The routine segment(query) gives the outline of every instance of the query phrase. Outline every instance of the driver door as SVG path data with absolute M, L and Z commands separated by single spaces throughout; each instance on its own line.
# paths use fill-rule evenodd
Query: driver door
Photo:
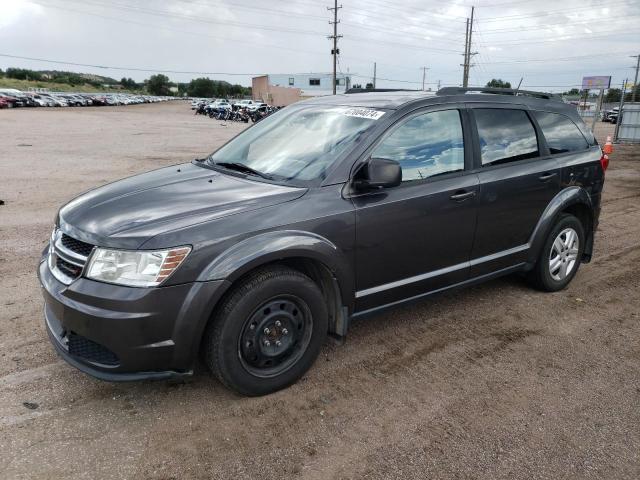
M 478 189 L 478 175 L 469 172 L 472 159 L 470 132 L 465 112 L 457 109 L 415 112 L 401 120 L 387 132 L 373 149 L 370 157 L 395 159 L 402 167 L 402 182 L 400 186 L 358 194 L 352 198 L 356 211 L 356 314 L 424 294 L 466 280 L 469 273 L 469 261 L 476 225 Z

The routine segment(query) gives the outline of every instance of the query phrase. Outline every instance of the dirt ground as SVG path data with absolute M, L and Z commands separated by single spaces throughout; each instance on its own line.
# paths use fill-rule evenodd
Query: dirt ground
M 27 109 L 0 112 L 1 151 L 0 210 L 0 478 L 5 479 L 281 479 L 391 479 L 464 478 L 501 479 L 566 478 L 637 479 L 640 473 L 640 147 L 618 147 L 608 170 L 601 221 L 593 263 L 583 266 L 568 289 L 554 294 L 537 293 L 515 276 L 446 295 L 355 323 L 344 346 L 327 344 L 314 368 L 292 388 L 263 398 L 243 398 L 230 393 L 201 368 L 186 382 L 105 383 L 88 377 L 59 360 L 45 335 L 42 311 L 43 303 L 34 271 L 50 233 L 56 209 L 79 192 L 131 174 L 203 156 L 243 127 L 193 115 L 186 102 L 113 108 Z M 599 138 L 612 131 L 611 125 L 597 125 Z

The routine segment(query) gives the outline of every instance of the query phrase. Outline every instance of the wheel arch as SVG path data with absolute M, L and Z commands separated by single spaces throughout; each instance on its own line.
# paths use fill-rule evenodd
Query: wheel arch
M 227 293 L 240 281 L 255 270 L 273 265 L 284 265 L 299 271 L 310 277 L 318 285 L 326 299 L 329 313 L 329 333 L 341 338 L 345 336 L 348 329 L 349 313 L 353 309 L 354 287 L 354 278 L 346 254 L 326 238 L 310 232 L 289 230 L 270 232 L 247 238 L 229 248 L 216 257 L 203 271 L 198 281 L 225 280 L 226 290 L 216 303 L 219 304 Z
M 569 213 L 577 217 L 583 225 L 586 237 L 586 243 L 583 255 L 582 261 L 586 263 L 591 259 L 593 244 L 593 222 L 594 218 L 593 205 L 590 196 L 586 190 L 577 186 L 573 186 L 564 189 L 555 196 L 549 203 L 538 222 L 532 234 L 529 242 L 530 246 L 527 262 L 531 268 L 536 262 L 546 238 L 556 222 L 559 216 L 564 213 Z

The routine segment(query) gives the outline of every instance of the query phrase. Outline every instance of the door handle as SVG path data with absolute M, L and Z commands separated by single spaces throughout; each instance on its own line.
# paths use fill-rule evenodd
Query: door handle
M 546 173 L 539 177 L 539 180 L 545 182 L 550 180 L 558 174 L 555 172 L 552 173 Z
M 467 192 L 461 191 L 463 192 L 456 193 L 450 196 L 450 199 L 456 201 L 463 201 L 474 196 L 475 196 L 476 192 L 475 191 L 471 191 Z

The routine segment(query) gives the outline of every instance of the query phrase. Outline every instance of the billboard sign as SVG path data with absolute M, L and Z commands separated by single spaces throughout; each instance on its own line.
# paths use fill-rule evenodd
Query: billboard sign
M 582 89 L 588 90 L 589 89 L 608 89 L 610 86 L 611 76 L 589 76 L 587 77 L 583 77 L 582 82 Z

